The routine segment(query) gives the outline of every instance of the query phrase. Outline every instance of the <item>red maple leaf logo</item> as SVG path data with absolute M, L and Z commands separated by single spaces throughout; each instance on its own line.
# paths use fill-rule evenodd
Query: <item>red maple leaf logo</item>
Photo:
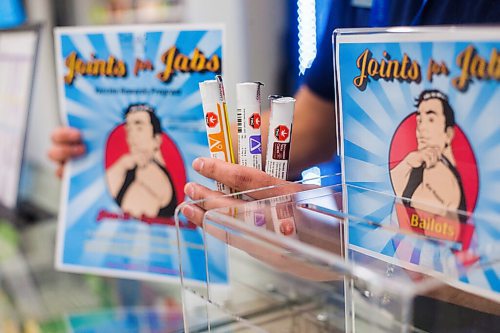
M 255 129 L 259 129 L 261 125 L 261 118 L 260 114 L 256 113 L 253 113 L 249 119 L 249 123 L 251 127 Z
M 218 116 L 213 112 L 208 112 L 206 115 L 206 123 L 208 127 L 212 128 L 216 126 L 217 126 L 218 122 Z
M 275 128 L 274 133 L 275 137 L 279 140 L 277 141 L 284 141 L 288 139 L 290 132 L 288 127 L 284 125 L 280 125 Z

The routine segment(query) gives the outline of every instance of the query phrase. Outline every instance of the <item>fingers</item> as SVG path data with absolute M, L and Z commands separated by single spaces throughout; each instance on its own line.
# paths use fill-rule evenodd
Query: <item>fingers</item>
M 65 163 L 68 159 L 82 155 L 85 151 L 85 147 L 82 142 L 81 133 L 77 129 L 69 127 L 58 127 L 52 133 L 52 147 L 49 149 L 48 154 L 49 159 L 59 164 L 59 165 L 56 171 L 56 176 L 61 178 L 63 173 Z
M 432 164 L 431 160 L 432 158 L 430 154 L 425 152 L 424 152 L 421 157 L 422 159 L 422 163 L 425 168 L 430 168 Z
M 238 200 L 231 197 L 224 196 L 223 193 L 211 190 L 208 188 L 199 184 L 191 182 L 187 184 L 184 189 L 185 194 L 189 196 L 193 200 L 197 201 L 202 200 L 195 204 L 204 210 L 209 210 L 218 208 L 233 207 L 236 205 L 242 204 L 244 202 L 242 200 Z
M 423 150 L 422 160 L 423 159 L 426 168 L 430 168 L 435 166 L 439 160 L 440 156 L 439 154 L 439 150 L 436 148 L 427 148 Z
M 239 192 L 247 190 L 256 189 L 269 186 L 288 183 L 285 181 L 272 177 L 261 171 L 256 169 L 234 164 L 211 158 L 198 158 L 193 161 L 193 168 L 202 175 L 228 185 L 231 188 Z
M 82 155 L 85 151 L 85 148 L 83 144 L 73 145 L 69 145 L 57 144 L 59 145 L 54 145 L 50 148 L 48 153 L 48 157 L 52 160 L 59 163 L 65 163 L 68 159 Z
M 77 129 L 69 127 L 60 127 L 55 129 L 52 133 L 52 137 L 51 138 L 53 143 L 56 144 L 77 144 L 81 143 L 82 138 L 81 137 L 81 133 Z
M 61 163 L 56 170 L 56 172 L 55 173 L 58 178 L 62 178 L 64 169 L 64 165 L 65 164 Z
M 413 168 L 417 168 L 422 166 L 426 168 L 431 168 L 435 166 L 439 161 L 441 156 L 439 148 L 433 147 L 429 147 L 421 150 L 415 151 L 407 155 L 405 159 L 408 164 Z
M 193 161 L 193 169 L 205 177 L 210 178 L 225 184 L 237 192 L 259 189 L 262 189 L 245 194 L 255 199 L 260 199 L 299 192 L 316 187 L 300 184 L 291 183 L 271 176 L 259 170 L 252 168 L 226 162 L 217 159 L 200 157 Z
M 202 226 L 205 211 L 199 207 L 193 204 L 189 204 L 185 203 L 180 209 L 183 215 L 191 222 L 200 227 Z
M 52 133 L 52 146 L 48 153 L 48 157 L 52 160 L 59 163 L 63 163 L 70 158 L 82 155 L 85 151 L 85 148 L 82 142 L 81 133 L 77 129 L 69 127 L 60 127 L 55 129 Z
M 182 214 L 190 221 L 198 226 L 202 226 L 204 215 L 207 210 L 224 207 L 231 207 L 240 202 L 238 200 L 225 197 L 223 193 L 211 190 L 206 187 L 193 182 L 185 184 L 184 190 L 185 194 L 196 202 L 192 203 L 185 203 L 181 208 Z

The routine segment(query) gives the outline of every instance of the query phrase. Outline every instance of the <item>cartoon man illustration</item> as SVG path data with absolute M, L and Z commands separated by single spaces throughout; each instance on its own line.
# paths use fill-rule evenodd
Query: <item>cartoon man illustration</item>
M 123 211 L 136 218 L 147 217 L 170 217 L 174 215 L 175 208 L 178 203 L 175 187 L 160 149 L 162 142 L 162 134 L 159 120 L 155 114 L 154 109 L 146 104 L 131 104 L 124 113 L 125 122 L 126 142 L 128 146 L 128 152 L 122 156 L 107 169 L 106 177 L 110 192 Z
M 438 90 L 424 90 L 416 100 L 416 128 L 417 150 L 411 152 L 398 164 L 390 172 L 392 184 L 396 195 L 412 200 L 409 206 L 425 209 L 429 212 L 430 207 L 435 207 L 435 213 L 440 213 L 443 209 L 460 210 L 466 210 L 465 197 L 461 178 L 456 168 L 456 163 L 451 146 L 455 133 L 455 121 L 454 112 L 448 101 L 447 96 Z M 424 207 L 420 203 L 426 203 Z

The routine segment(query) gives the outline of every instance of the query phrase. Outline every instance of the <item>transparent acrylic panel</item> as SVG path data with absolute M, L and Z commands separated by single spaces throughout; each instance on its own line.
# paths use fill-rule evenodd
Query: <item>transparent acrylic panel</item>
M 413 326 L 415 317 L 414 300 L 419 296 L 435 293 L 436 298 L 446 299 L 445 286 L 454 285 L 465 275 L 496 263 L 482 263 L 480 254 L 461 253 L 453 240 L 437 237 L 410 227 L 403 227 L 396 219 L 398 207 L 405 204 L 404 200 L 385 194 L 349 186 L 343 199 L 340 185 L 320 187 L 290 183 L 286 185 L 247 192 L 243 195 L 213 198 L 197 204 L 207 209 L 203 222 L 206 252 L 225 243 L 229 264 L 229 284 L 217 283 L 217 272 L 213 273 L 209 267 L 216 267 L 217 263 L 211 262 L 216 256 L 207 257 L 207 283 L 194 286 L 186 283 L 182 286 L 235 318 L 240 318 L 268 331 L 302 332 L 301 327 L 308 327 L 306 331 L 364 331 L 397 332 L 422 331 Z M 344 239 L 347 234 L 353 237 L 369 237 L 376 233 L 380 239 L 404 239 L 403 243 L 413 244 L 412 250 L 419 249 L 440 251 L 441 259 L 440 270 L 425 261 L 416 262 L 397 251 L 396 242 L 384 242 L 393 246 L 396 251 L 380 253 L 377 248 L 345 246 Z M 465 299 L 477 298 L 475 303 L 484 303 L 489 312 L 498 312 L 498 294 L 485 293 L 481 296 L 474 296 L 460 291 Z M 348 199 L 366 202 L 366 212 L 359 211 L 357 215 L 349 214 L 341 207 Z M 389 207 L 386 212 L 380 212 L 385 219 L 376 219 L 369 209 L 375 203 Z M 267 329 L 259 321 L 262 316 L 271 316 L 282 311 Z M 449 219 L 460 218 L 456 212 L 438 212 Z M 421 205 L 419 213 L 438 214 L 431 209 Z M 457 267 L 457 256 L 463 255 L 462 267 Z
M 333 34 L 335 93 L 337 120 L 337 151 L 342 168 L 344 189 L 344 204 L 349 215 L 366 218 L 376 225 L 358 231 L 350 225 L 348 229 L 350 249 L 416 271 L 428 270 L 430 274 L 452 286 L 469 293 L 466 297 L 458 296 L 452 301 L 448 295 L 457 292 L 436 290 L 433 294 L 454 303 L 468 303 L 467 306 L 498 314 L 500 283 L 499 274 L 500 236 L 498 182 L 499 161 L 496 150 L 498 140 L 484 141 L 489 134 L 497 131 L 500 125 L 494 109 L 473 107 L 479 104 L 486 105 L 499 97 L 498 80 L 465 80 L 463 87 L 457 86 L 455 78 L 464 72 L 461 59 L 468 49 L 477 57 L 489 58 L 499 46 L 499 29 L 495 26 L 442 26 L 437 27 L 409 27 L 338 29 Z M 398 73 L 390 71 L 407 61 L 423 72 L 414 80 L 401 80 Z M 446 69 L 446 74 L 438 78 L 432 68 L 437 58 Z M 383 195 L 373 195 L 377 190 L 412 200 L 388 199 Z M 380 75 L 371 73 L 363 65 L 380 65 Z M 444 313 L 458 322 L 464 317 L 462 311 L 454 315 Z M 484 299 L 493 301 L 497 311 L 492 311 L 491 305 Z M 491 91 L 493 94 L 476 94 L 477 91 Z M 476 293 L 481 301 L 470 302 Z M 429 308 L 421 313 L 433 315 Z M 420 298 L 413 313 L 418 313 Z M 401 230 L 392 233 L 391 227 Z M 480 320 L 482 324 L 492 321 Z
M 271 242 L 245 237 L 250 242 L 261 242 L 264 252 L 248 254 L 246 239 L 242 239 L 238 247 L 228 246 L 224 237 L 217 228 L 205 228 L 204 238 L 207 254 L 213 250 L 220 251 L 220 243 L 225 244 L 229 263 L 229 276 L 230 286 L 216 282 L 218 273 L 211 270 L 207 270 L 209 284 L 197 283 L 183 278 L 183 285 L 186 291 L 212 303 L 241 319 L 245 318 L 260 321 L 265 317 L 275 317 L 274 312 L 279 311 L 290 314 L 290 318 L 294 318 L 294 313 L 303 313 L 305 308 L 310 308 L 310 297 L 315 293 L 319 295 L 340 294 L 338 301 L 341 305 L 341 311 L 335 316 L 342 322 L 344 321 L 343 302 L 343 286 L 342 277 L 336 277 L 336 283 L 331 286 L 318 285 L 302 291 L 296 287 L 302 282 L 300 278 L 293 279 L 285 272 L 272 268 L 266 267 L 259 256 L 265 257 L 271 253 L 278 258 L 282 255 L 283 249 L 279 247 L 273 247 Z M 299 192 L 303 187 L 290 184 L 282 187 L 271 187 L 250 193 L 253 197 L 242 195 L 247 200 L 254 200 L 258 198 L 274 196 L 285 191 L 289 193 Z M 329 241 L 337 237 L 337 243 L 329 245 L 332 251 L 340 251 L 340 242 L 339 225 L 329 229 L 332 234 Z M 260 213 L 269 215 L 268 220 L 272 214 L 276 214 L 276 209 L 251 214 L 253 208 L 250 206 L 246 208 L 248 222 L 250 218 L 257 219 L 259 225 Z M 235 197 L 227 197 L 213 204 L 229 206 L 237 204 L 244 204 L 249 201 L 235 201 Z M 286 200 L 290 199 L 284 197 L 275 202 L 282 211 L 288 209 Z M 180 249 L 180 262 L 186 261 L 181 257 L 187 253 L 182 248 L 188 246 L 181 239 L 179 243 Z M 218 263 L 207 256 L 207 267 L 217 267 Z M 186 221 L 180 212 L 182 207 L 179 207 L 177 219 Z M 302 269 L 298 274 L 306 275 L 311 273 L 306 269 Z M 210 208 L 212 202 L 206 200 L 204 207 Z M 320 320 L 321 327 L 330 327 Z M 242 276 L 252 276 L 252 279 L 245 280 Z M 251 201 L 249 205 L 255 204 L 259 205 L 258 201 Z M 293 326 L 298 326 L 292 321 L 286 321 Z M 329 190 L 324 197 L 331 197 Z M 322 319 L 321 311 L 317 311 Z M 337 288 L 335 293 L 330 291 Z M 209 317 L 206 310 L 205 317 Z M 310 189 L 311 185 L 304 188 Z M 312 233 L 309 237 L 315 237 Z M 217 259 L 217 255 L 211 257 Z M 252 243 L 247 244 L 252 247 Z

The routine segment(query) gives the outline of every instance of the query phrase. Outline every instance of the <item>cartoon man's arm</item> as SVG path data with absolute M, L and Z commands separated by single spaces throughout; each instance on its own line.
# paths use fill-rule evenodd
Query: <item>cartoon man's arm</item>
M 395 167 L 390 171 L 393 185 L 395 192 L 396 196 L 402 196 L 405 188 L 408 183 L 409 179 L 412 169 L 424 166 L 427 168 L 431 168 L 437 163 L 439 155 L 438 150 L 434 148 L 425 148 L 425 149 L 414 151 L 410 153 Z
M 125 181 L 126 175 L 128 171 L 132 169 L 137 166 L 130 154 L 128 154 L 123 156 L 116 162 L 106 170 L 106 177 L 108 181 L 109 189 L 113 197 L 116 198 Z
M 410 174 L 413 168 L 407 163 L 403 159 L 397 166 L 390 170 L 393 187 L 395 192 L 396 196 L 401 197 L 406 186 L 409 180 Z

